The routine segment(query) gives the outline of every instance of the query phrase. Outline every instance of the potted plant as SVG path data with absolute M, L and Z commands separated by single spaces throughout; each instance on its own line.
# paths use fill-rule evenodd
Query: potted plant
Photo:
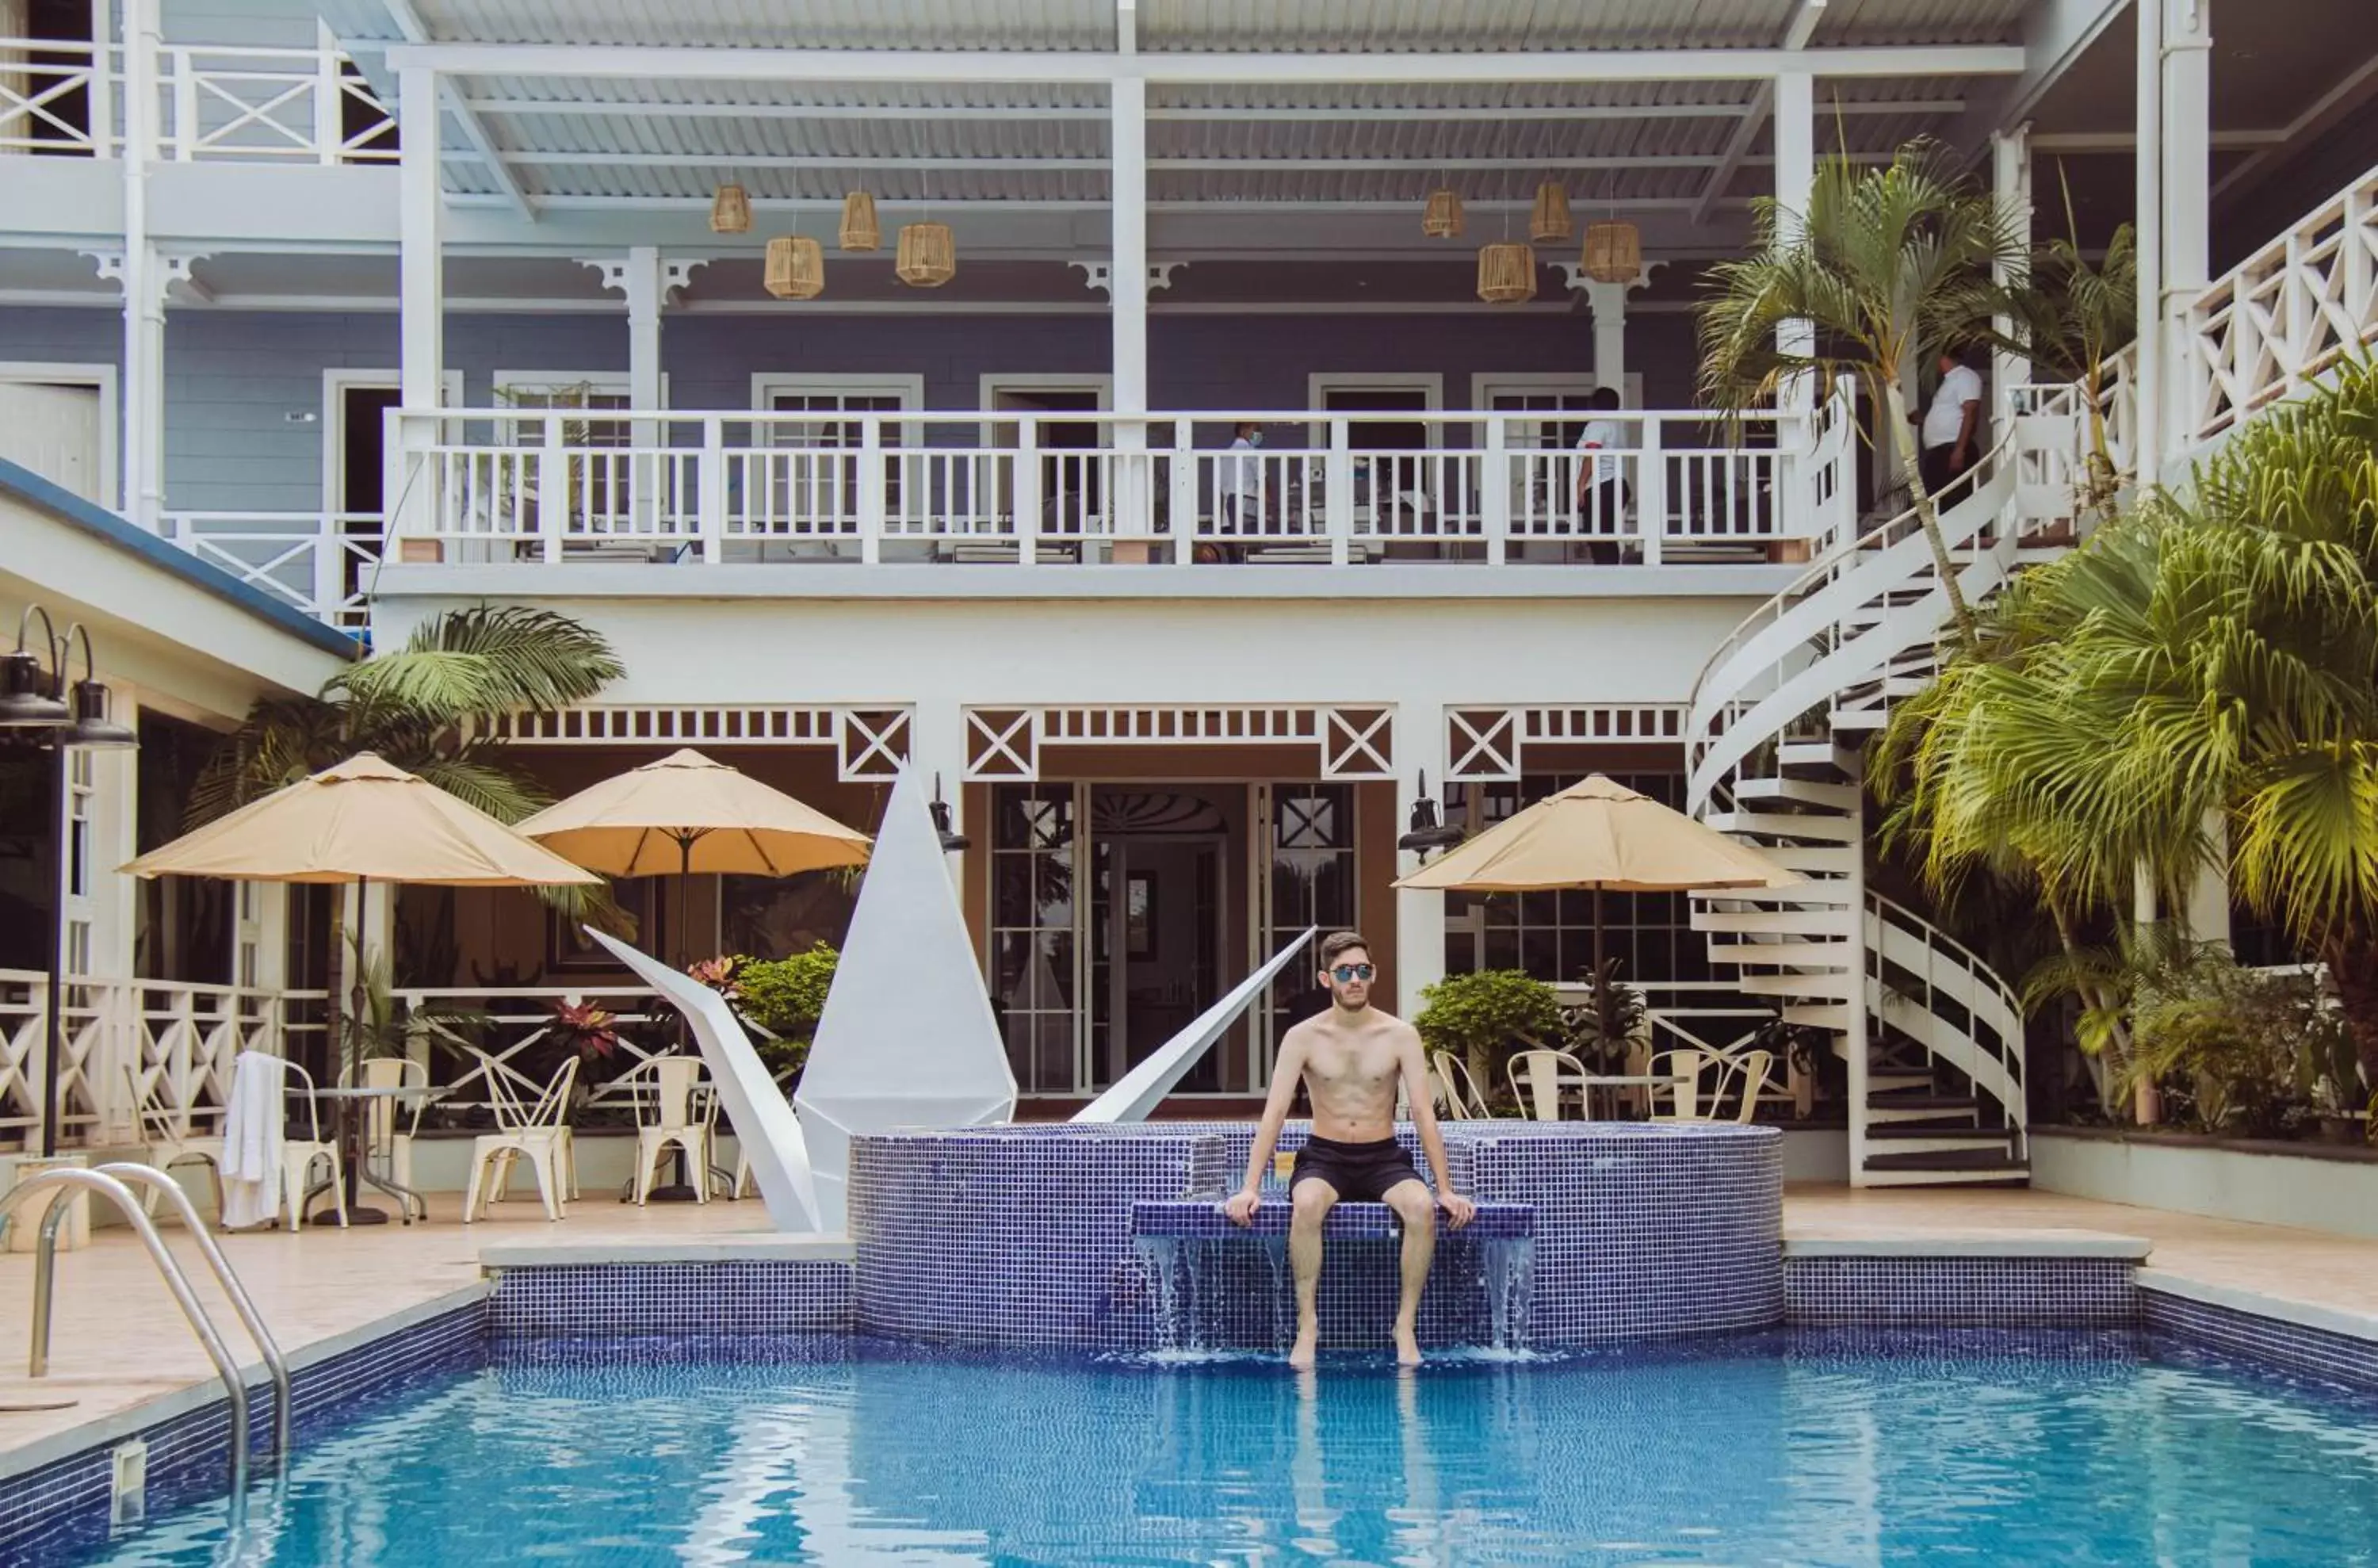
M 690 965 L 690 975 L 720 993 L 759 1038 L 756 1049 L 778 1083 L 789 1092 L 797 1084 L 830 991 L 838 960 L 838 950 L 821 940 L 805 951 L 781 959 L 764 960 L 745 955 L 721 956 Z
M 1623 961 L 1613 957 L 1587 972 L 1588 1000 L 1562 1011 L 1563 1032 L 1569 1049 L 1592 1067 L 1606 1072 L 1627 1072 L 1631 1054 L 1651 1044 L 1652 1024 L 1647 999 L 1642 990 L 1618 979 Z
M 1474 1079 L 1495 1102 L 1506 1100 L 1504 1064 L 1514 1051 L 1562 1035 L 1562 1011 L 1553 987 L 1518 970 L 1496 970 L 1450 976 L 1423 990 L 1423 1007 L 1412 1021 L 1429 1049 L 1459 1052 Z

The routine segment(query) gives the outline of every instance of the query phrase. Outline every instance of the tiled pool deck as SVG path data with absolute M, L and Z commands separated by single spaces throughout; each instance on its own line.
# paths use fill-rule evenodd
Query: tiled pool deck
M 1823 1253 L 1830 1260 L 1926 1242 L 1968 1255 L 2021 1237 L 2017 1251 L 2082 1240 L 2040 1234 L 2079 1231 L 2146 1239 L 2153 1250 L 2138 1283 L 2150 1287 L 2149 1324 L 2186 1314 L 2200 1329 L 2243 1307 L 2378 1340 L 2378 1242 L 2024 1191 L 1793 1188 L 1784 1196 L 1786 1251 Z M 429 1224 L 223 1236 L 223 1246 L 292 1360 L 301 1367 L 378 1333 L 398 1314 L 424 1315 L 482 1291 L 482 1248 L 536 1249 L 540 1259 L 557 1264 L 630 1253 L 691 1261 L 725 1244 L 741 1252 L 766 1226 L 757 1201 L 637 1209 L 589 1197 L 558 1224 L 546 1224 L 529 1202 L 506 1204 L 489 1223 L 462 1226 L 452 1199 L 438 1203 Z M 31 1298 L 31 1258 L 0 1254 L 0 1476 L 208 1399 L 213 1391 L 203 1355 L 129 1233 L 109 1229 L 88 1249 L 62 1257 L 51 1377 L 32 1381 L 22 1375 Z M 194 1274 L 200 1294 L 234 1331 L 209 1282 Z M 70 1398 L 62 1410 L 18 1408 Z

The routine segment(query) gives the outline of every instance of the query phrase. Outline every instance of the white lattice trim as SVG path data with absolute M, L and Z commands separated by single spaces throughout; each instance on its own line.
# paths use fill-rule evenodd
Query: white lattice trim
M 1043 745 L 1115 746 L 1302 744 L 1315 747 L 1321 778 L 1346 780 L 1391 778 L 1393 764 L 1393 706 L 1375 704 L 1334 706 L 1264 705 L 991 706 L 967 709 L 967 778 L 970 781 L 1038 779 Z
M 1447 708 L 1447 779 L 1454 782 L 1516 781 L 1524 771 L 1530 744 L 1625 743 L 1682 743 L 1687 710 L 1685 704 L 1601 704 L 1555 706 L 1459 706 Z
M 745 745 L 831 747 L 836 751 L 838 775 L 844 781 L 890 778 L 907 763 L 909 749 L 910 712 L 905 706 L 850 707 L 740 705 L 591 705 L 556 712 L 514 714 L 498 722 L 498 737 L 527 745 Z

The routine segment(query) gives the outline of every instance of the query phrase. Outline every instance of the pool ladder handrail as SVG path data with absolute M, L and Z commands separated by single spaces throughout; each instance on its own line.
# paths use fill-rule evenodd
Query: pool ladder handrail
M 244 1512 L 250 1460 L 246 1383 L 239 1369 L 178 1261 L 174 1258 L 126 1178 L 168 1195 L 261 1354 L 272 1384 L 275 1410 L 272 1455 L 284 1465 L 289 1455 L 292 1406 L 291 1380 L 286 1361 L 247 1294 L 176 1181 L 155 1167 L 126 1162 L 91 1168 L 65 1168 L 40 1173 L 0 1195 L 0 1236 L 4 1236 L 18 1204 L 36 1193 L 54 1188 L 80 1188 L 109 1199 L 139 1237 L 208 1356 L 226 1391 L 230 1433 L 230 1484 L 234 1520 Z M 29 1378 L 47 1376 L 57 1232 L 70 1205 L 53 1200 L 43 1216 L 38 1244 Z

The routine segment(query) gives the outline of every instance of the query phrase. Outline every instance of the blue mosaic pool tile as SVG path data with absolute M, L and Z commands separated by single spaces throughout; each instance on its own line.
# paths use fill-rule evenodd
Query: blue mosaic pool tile
M 1785 1312 L 1793 1325 L 1826 1325 L 2120 1328 L 2136 1325 L 2141 1311 L 2132 1260 L 2103 1257 L 1802 1256 L 1784 1260 Z
M 40 1564 L 74 1548 L 107 1538 L 113 1449 L 138 1437 L 148 1444 L 146 1510 L 152 1516 L 181 1502 L 220 1493 L 225 1487 L 230 1445 L 228 1400 L 219 1399 L 163 1421 L 0 1482 L 0 1565 Z M 485 1303 L 476 1301 L 292 1371 L 292 1419 L 296 1445 L 352 1418 L 357 1400 L 390 1395 L 422 1379 L 482 1365 L 486 1350 Z M 258 1383 L 248 1390 L 253 1475 L 268 1475 L 272 1415 L 270 1385 Z
M 1215 1240 L 1252 1237 L 1284 1238 L 1289 1231 L 1292 1214 L 1285 1192 L 1271 1192 L 1245 1227 L 1231 1221 L 1215 1200 L 1135 1202 L 1130 1218 L 1135 1236 Z M 1323 1227 L 1325 1241 L 1400 1240 L 1401 1229 L 1392 1211 L 1382 1203 L 1343 1202 L 1334 1205 Z M 1533 1236 L 1533 1205 L 1512 1203 L 1478 1204 L 1474 1217 L 1458 1232 L 1441 1229 L 1441 1240 L 1518 1240 Z
M 2143 1286 L 2139 1292 L 2143 1321 L 2151 1333 L 2236 1357 L 2363 1390 L 2378 1390 L 2378 1341 L 2272 1318 Z
M 507 1268 L 499 1272 L 487 1305 L 487 1330 L 498 1337 L 596 1333 L 628 1335 L 662 1333 L 727 1335 L 838 1332 L 851 1328 L 852 1269 L 848 1262 L 816 1260 L 769 1259 L 689 1262 L 582 1264 Z

